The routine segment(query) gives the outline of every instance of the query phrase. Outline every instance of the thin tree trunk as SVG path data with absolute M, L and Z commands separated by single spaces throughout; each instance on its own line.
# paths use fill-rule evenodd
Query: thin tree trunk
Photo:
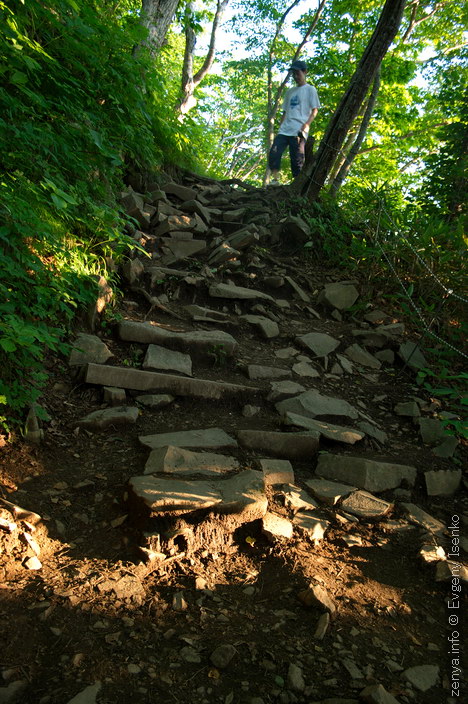
M 168 30 L 176 11 L 179 0 L 142 0 L 140 16 L 140 22 L 148 31 L 148 36 L 133 48 L 133 56 L 138 55 L 142 49 L 147 48 L 153 56 L 159 51 L 163 44 Z
M 246 173 L 243 178 L 243 180 L 247 179 L 255 170 L 261 163 L 263 159 L 263 155 L 264 154 L 260 153 L 250 169 Z
M 405 0 L 386 0 L 377 25 L 345 93 L 331 120 L 317 152 L 311 159 L 307 159 L 303 170 L 297 179 L 296 188 L 302 195 L 306 195 L 312 201 L 317 198 L 326 180 L 328 174 L 355 118 L 360 109 L 366 94 L 384 57 L 396 35 L 400 26 L 405 5 Z
M 341 167 L 345 161 L 347 155 L 357 135 L 359 127 L 353 127 L 348 134 L 345 142 L 340 152 L 331 169 L 328 178 L 328 182 L 332 183 L 339 171 Z
M 193 74 L 193 61 L 196 42 L 196 35 L 191 24 L 191 18 L 193 15 L 193 4 L 191 1 L 187 7 L 185 25 L 185 32 L 186 38 L 182 76 L 182 87 L 180 99 L 176 106 L 176 110 L 183 116 L 197 103 L 194 97 L 195 90 L 212 67 L 215 55 L 216 43 L 216 36 L 219 25 L 229 0 L 217 0 L 217 6 L 215 16 L 212 24 L 209 48 L 202 66 L 199 71 Z
M 367 106 L 358 134 L 337 175 L 333 181 L 330 191 L 331 195 L 335 198 L 338 191 L 346 177 L 353 161 L 358 153 L 367 132 L 368 126 L 373 113 L 378 94 L 380 87 L 380 80 L 381 72 L 379 65 L 374 81 L 371 93 Z

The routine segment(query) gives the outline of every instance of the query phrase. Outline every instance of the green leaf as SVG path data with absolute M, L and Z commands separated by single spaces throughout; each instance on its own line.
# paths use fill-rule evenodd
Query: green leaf
M 57 188 L 55 192 L 57 196 L 58 196 L 70 204 L 77 205 L 78 201 L 71 195 L 66 193 L 62 190 L 58 188 Z
M 18 349 L 17 348 L 13 341 L 7 338 L 5 339 L 0 339 L 0 346 L 2 347 L 5 352 L 14 352 Z
M 50 196 L 54 204 L 59 210 L 64 209 L 68 207 L 68 205 L 67 201 L 54 193 Z
M 10 82 L 14 84 L 19 85 L 25 84 L 28 82 L 28 78 L 26 74 L 24 72 L 18 71 L 14 71 L 10 77 Z
M 446 387 L 444 388 L 432 388 L 431 390 L 433 394 L 439 396 L 456 395 L 456 390 L 452 389 Z

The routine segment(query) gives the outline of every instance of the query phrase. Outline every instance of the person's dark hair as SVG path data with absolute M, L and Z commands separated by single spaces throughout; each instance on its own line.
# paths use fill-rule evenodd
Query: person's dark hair
M 304 61 L 298 60 L 297 60 L 293 62 L 289 68 L 289 70 L 299 70 L 305 72 L 307 71 L 307 65 Z

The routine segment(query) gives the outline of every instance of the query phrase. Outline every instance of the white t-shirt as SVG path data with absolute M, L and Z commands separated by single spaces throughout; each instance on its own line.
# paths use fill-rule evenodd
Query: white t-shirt
M 301 128 L 304 123 L 308 120 L 313 109 L 321 107 L 316 89 L 311 85 L 307 83 L 301 86 L 297 86 L 289 89 L 286 94 L 283 103 L 283 110 L 286 114 L 284 119 L 277 133 L 289 136 L 295 136 Z

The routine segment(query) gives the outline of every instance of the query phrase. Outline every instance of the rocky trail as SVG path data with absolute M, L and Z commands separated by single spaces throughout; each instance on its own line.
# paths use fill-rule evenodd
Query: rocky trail
M 49 419 L 40 425 L 31 410 L 24 443 L 0 448 L 0 594 L 2 599 L 0 704 L 142 704 L 152 702 L 243 704 L 434 704 L 462 700 L 462 615 L 467 577 L 466 447 L 442 428 L 451 411 L 416 385 L 416 371 L 427 364 L 415 338 L 385 300 L 377 282 L 343 281 L 341 273 L 297 254 L 313 234 L 299 217 L 284 215 L 280 207 L 282 188 L 256 189 L 187 176 L 128 189 L 121 203 L 139 225 L 131 234 L 138 246 L 120 272 L 126 296 L 111 308 L 112 290 L 103 279 L 98 304 L 89 311 L 68 360 L 48 359 L 50 382 L 43 404 Z

